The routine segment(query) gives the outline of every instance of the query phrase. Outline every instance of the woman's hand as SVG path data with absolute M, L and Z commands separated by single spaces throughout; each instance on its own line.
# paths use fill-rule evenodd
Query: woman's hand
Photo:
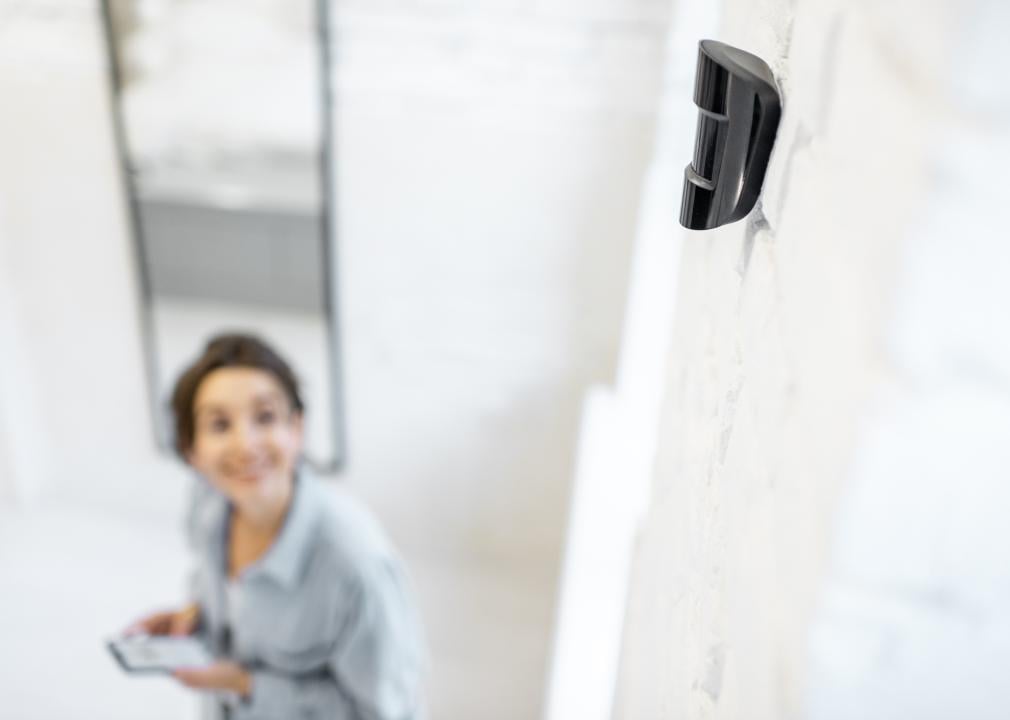
M 124 631 L 124 635 L 146 634 L 151 635 L 165 635 L 180 636 L 191 635 L 195 631 L 199 618 L 199 606 L 194 603 L 178 610 L 154 613 L 135 622 Z
M 192 689 L 216 691 L 233 691 L 243 698 L 248 698 L 252 688 L 252 675 L 236 663 L 229 661 L 219 661 L 205 667 L 181 669 L 173 672 L 173 676 L 184 685 Z

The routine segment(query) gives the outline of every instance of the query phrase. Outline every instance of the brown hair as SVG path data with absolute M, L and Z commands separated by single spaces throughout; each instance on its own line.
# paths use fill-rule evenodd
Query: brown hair
M 192 447 L 195 433 L 195 422 L 193 404 L 200 384 L 212 371 L 229 367 L 246 367 L 264 370 L 276 378 L 284 390 L 293 411 L 299 414 L 304 413 L 304 404 L 301 397 L 298 380 L 288 363 L 266 342 L 251 334 L 229 333 L 215 336 L 207 344 L 202 354 L 177 380 L 171 399 L 171 407 L 174 418 L 174 449 L 184 459 Z

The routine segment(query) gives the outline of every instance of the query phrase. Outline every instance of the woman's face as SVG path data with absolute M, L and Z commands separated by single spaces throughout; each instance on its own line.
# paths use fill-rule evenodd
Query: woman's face
M 238 507 L 263 508 L 286 502 L 293 480 L 295 466 L 303 446 L 303 426 L 301 414 L 293 411 L 284 389 L 276 378 L 267 371 L 246 367 L 228 367 L 216 370 L 207 375 L 199 385 L 194 400 L 194 441 L 187 458 L 190 464 L 216 488 Z

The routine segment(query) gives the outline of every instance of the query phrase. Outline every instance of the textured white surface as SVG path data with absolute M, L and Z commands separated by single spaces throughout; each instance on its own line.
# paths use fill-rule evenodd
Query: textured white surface
M 663 91 L 650 165 L 642 192 L 616 381 L 612 387 L 595 387 L 584 402 L 575 475 L 570 496 L 565 551 L 555 623 L 548 691 L 544 717 L 550 720 L 602 720 L 612 715 L 635 534 L 647 503 L 665 380 L 665 362 L 670 336 L 683 231 L 668 201 L 679 194 L 684 176 L 678 149 L 689 150 L 690 135 L 696 124 L 696 114 L 680 100 L 692 93 L 696 38 L 712 36 L 717 25 L 718 5 L 677 3 L 669 23 L 663 72 Z
M 785 111 L 759 209 L 745 222 L 685 240 L 652 503 L 636 555 L 616 712 L 617 718 L 1005 717 L 1008 698 L 996 670 L 1007 665 L 1005 552 L 1010 542 L 996 520 L 1006 516 L 1007 441 L 1005 296 L 1006 250 L 995 243 L 1004 151 L 1005 97 L 992 101 L 1007 61 L 997 4 L 726 1 L 720 38 L 767 58 L 785 95 Z M 958 48 L 967 26 L 973 43 L 989 62 Z M 973 96 L 988 108 L 983 114 L 961 104 Z
M 949 63 L 936 80 L 948 103 L 936 126 L 930 153 L 928 193 L 922 213 L 903 238 L 895 306 L 889 318 L 885 356 L 889 371 L 876 396 L 857 451 L 834 540 L 831 570 L 811 635 L 810 717 L 819 720 L 859 717 L 873 720 L 970 718 L 1006 718 L 1010 710 L 1005 671 L 1010 659 L 1010 484 L 1010 327 L 1005 320 L 1010 301 L 1010 252 L 1003 223 L 1005 169 L 1010 161 L 1010 97 L 1001 74 L 1010 56 L 1002 39 L 1010 29 L 1010 13 L 1004 4 L 985 0 L 962 5 L 963 19 L 955 25 Z

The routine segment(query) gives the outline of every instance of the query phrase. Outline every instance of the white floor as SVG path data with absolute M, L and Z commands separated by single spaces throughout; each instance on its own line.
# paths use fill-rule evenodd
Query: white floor
M 0 692 L 3 699 L 2 717 L 9 720 L 53 720 L 68 718 L 174 720 L 196 717 L 193 697 L 166 678 L 132 678 L 121 672 L 104 647 L 104 641 L 141 612 L 181 598 L 186 559 L 182 539 L 170 525 L 146 527 L 122 518 L 66 508 L 14 512 L 0 511 Z
M 47 506 L 21 510 L 0 507 L 0 692 L 3 720 L 58 720 L 81 718 L 108 720 L 184 720 L 197 717 L 194 697 L 166 678 L 125 676 L 107 653 L 103 641 L 140 613 L 181 599 L 187 560 L 181 534 L 175 522 L 142 520 L 95 509 Z M 548 640 L 543 633 L 553 611 L 553 590 L 542 581 L 512 576 L 498 568 L 468 568 L 427 566 L 407 557 L 420 597 L 432 658 L 427 690 L 433 720 L 532 720 L 540 715 Z

